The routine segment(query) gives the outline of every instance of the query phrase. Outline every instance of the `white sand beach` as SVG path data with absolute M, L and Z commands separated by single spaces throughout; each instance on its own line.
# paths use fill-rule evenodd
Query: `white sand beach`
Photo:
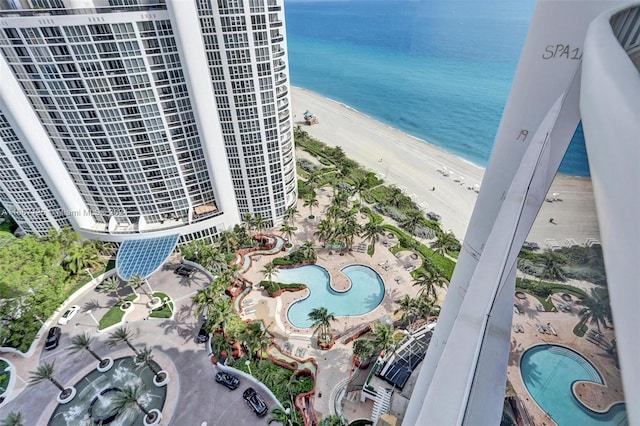
M 394 184 L 401 188 L 427 211 L 432 211 L 440 215 L 443 230 L 452 230 L 459 239 L 463 239 L 471 216 L 477 195 L 473 188 L 480 184 L 485 170 L 441 149 L 377 121 L 349 107 L 301 88 L 292 88 L 292 102 L 295 124 L 300 125 L 311 135 L 331 146 L 341 146 L 349 157 L 383 177 L 387 183 Z M 600 238 L 590 178 L 580 178 L 558 175 L 549 192 L 549 198 L 555 193 L 558 201 L 544 203 L 528 239 L 539 244 L 542 248 L 546 247 L 545 240 L 552 239 L 563 246 L 566 239 L 573 239 L 578 244 L 583 245 L 587 238 Z M 317 116 L 319 123 L 309 126 L 304 123 L 303 114 L 308 109 Z M 440 172 L 446 168 L 448 176 Z M 554 223 L 548 222 L 551 217 Z

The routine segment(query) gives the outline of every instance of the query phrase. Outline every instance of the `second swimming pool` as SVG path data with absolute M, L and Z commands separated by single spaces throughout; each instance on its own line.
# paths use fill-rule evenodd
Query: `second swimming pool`
M 340 270 L 351 280 L 351 288 L 344 292 L 337 292 L 330 288 L 330 277 L 328 271 L 321 266 L 313 265 L 307 265 L 295 268 L 279 270 L 276 280 L 283 283 L 302 283 L 307 285 L 310 293 L 307 298 L 295 302 L 289 307 L 287 315 L 290 323 L 299 328 L 307 328 L 312 326 L 313 322 L 308 319 L 308 314 L 312 309 L 324 307 L 336 316 L 359 316 L 370 312 L 378 306 L 384 298 L 385 288 L 381 277 L 370 267 L 362 265 L 351 265 Z

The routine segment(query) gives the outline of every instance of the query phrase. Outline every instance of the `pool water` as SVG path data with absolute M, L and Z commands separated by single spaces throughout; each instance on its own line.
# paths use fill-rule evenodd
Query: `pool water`
M 350 265 L 341 270 L 351 281 L 351 288 L 344 292 L 336 292 L 330 286 L 330 276 L 327 270 L 317 265 L 307 265 L 295 268 L 279 270 L 276 280 L 283 283 L 301 283 L 306 284 L 310 293 L 307 298 L 295 302 L 290 306 L 287 314 L 290 323 L 299 328 L 309 328 L 314 323 L 308 319 L 309 312 L 314 309 L 324 307 L 336 316 L 359 316 L 370 312 L 376 308 L 384 298 L 385 288 L 381 277 L 370 267 L 362 265 Z
M 538 405 L 560 426 L 578 425 L 585 426 L 616 425 L 624 425 L 628 424 L 627 414 L 623 403 L 615 404 L 606 414 L 596 414 L 580 403 L 573 393 L 572 386 L 575 381 L 588 381 L 603 384 L 603 380 L 597 370 L 588 360 L 578 353 L 565 347 L 554 345 L 538 345 L 527 350 L 522 356 L 520 370 L 525 386 Z

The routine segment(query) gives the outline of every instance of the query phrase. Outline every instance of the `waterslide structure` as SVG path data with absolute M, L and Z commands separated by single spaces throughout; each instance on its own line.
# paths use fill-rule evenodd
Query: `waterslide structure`
M 403 425 L 487 425 L 500 423 L 506 384 L 515 284 L 516 259 L 543 202 L 578 124 L 582 120 L 599 223 L 626 401 L 636 401 L 640 395 L 640 336 L 636 313 L 639 300 L 638 279 L 640 275 L 640 113 L 640 3 L 597 0 L 539 0 L 536 8 L 496 139 L 493 151 L 442 311 L 403 421 Z M 632 403 L 626 405 L 630 424 L 640 424 L 640 405 Z

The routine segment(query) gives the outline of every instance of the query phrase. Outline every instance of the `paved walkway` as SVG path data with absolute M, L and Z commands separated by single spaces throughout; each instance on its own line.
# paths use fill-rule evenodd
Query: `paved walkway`
M 169 270 L 160 270 L 149 279 L 153 291 L 161 291 L 170 295 L 176 304 L 174 319 L 146 319 L 149 312 L 145 305 L 147 296 L 141 294 L 133 311 L 126 316 L 127 325 L 134 335 L 131 343 L 138 348 L 147 347 L 153 349 L 154 359 L 171 374 L 161 425 L 201 425 L 204 421 L 208 426 L 247 425 L 266 425 L 269 415 L 259 420 L 242 399 L 242 391 L 251 384 L 244 379 L 240 388 L 232 392 L 214 381 L 215 367 L 210 363 L 207 345 L 198 344 L 195 340 L 201 321 L 195 318 L 191 304 L 191 297 L 200 289 L 209 284 L 205 274 L 198 272 L 189 278 L 178 277 Z M 48 382 L 27 388 L 29 372 L 35 370 L 41 361 L 55 362 L 55 378 L 64 385 L 73 385 L 96 366 L 95 358 L 83 351 L 72 355 L 66 348 L 74 335 L 87 331 L 95 338 L 91 348 L 101 356 L 119 357 L 132 355 L 126 346 L 110 349 L 105 344 L 109 333 L 98 333 L 95 323 L 86 311 L 90 309 L 96 318 L 100 318 L 118 299 L 89 290 L 77 295 L 70 303 L 80 305 L 82 310 L 69 324 L 61 326 L 63 331 L 60 346 L 52 351 L 43 351 L 44 338 L 41 338 L 32 357 L 27 358 L 8 352 L 0 352 L 0 357 L 10 362 L 17 371 L 17 379 L 6 401 L 0 405 L 0 420 L 13 411 L 22 411 L 26 425 L 45 425 L 56 406 L 55 399 L 58 391 Z M 264 395 L 268 405 L 273 406 L 275 402 Z M 124 287 L 121 295 L 131 291 Z M 47 328 L 58 321 L 57 316 Z

